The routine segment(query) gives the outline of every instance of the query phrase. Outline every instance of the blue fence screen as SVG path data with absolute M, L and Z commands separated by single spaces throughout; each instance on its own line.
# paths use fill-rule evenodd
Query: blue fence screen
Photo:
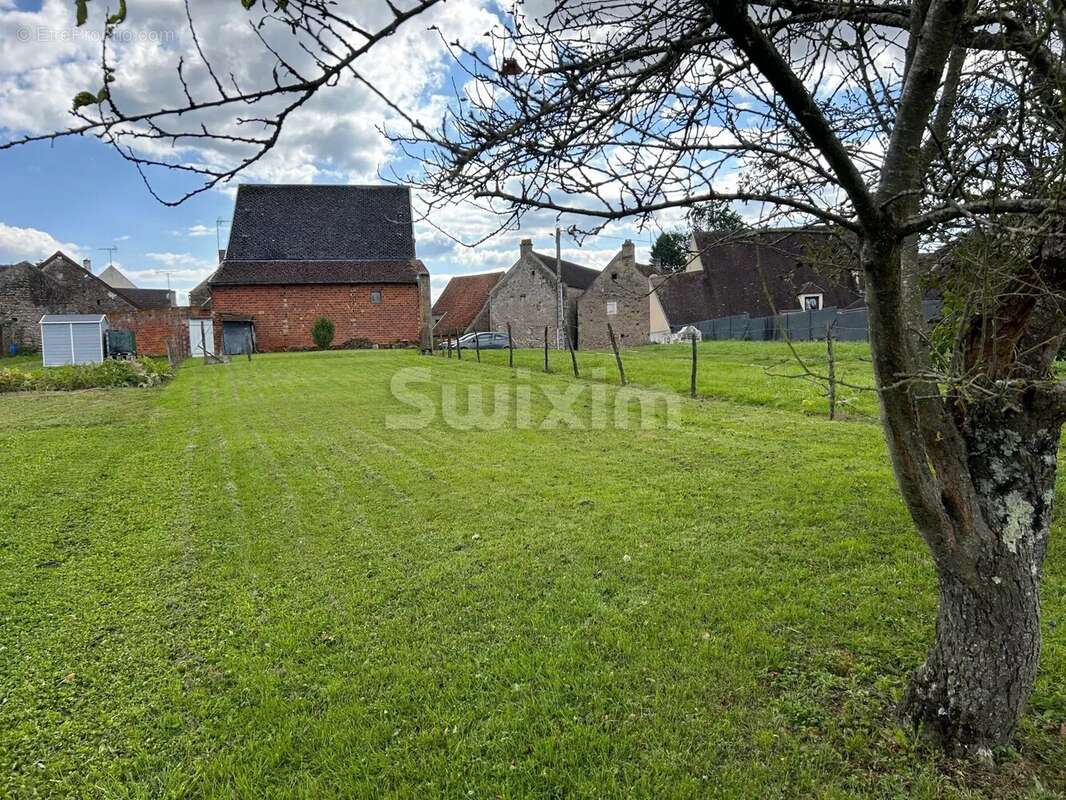
M 823 339 L 831 325 L 833 330 L 834 339 L 845 341 L 869 341 L 869 323 L 868 310 L 864 307 L 851 310 L 843 310 L 832 308 L 804 311 L 794 311 L 766 317 L 750 317 L 746 314 L 696 322 L 691 324 L 701 331 L 704 340 L 797 341 Z M 926 321 L 933 319 L 939 312 L 940 306 L 939 301 L 929 300 L 922 305 Z M 672 331 L 680 330 L 680 326 L 675 326 Z

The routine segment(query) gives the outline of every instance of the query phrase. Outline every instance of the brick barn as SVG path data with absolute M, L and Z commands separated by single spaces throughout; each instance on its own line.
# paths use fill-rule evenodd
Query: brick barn
M 224 349 L 236 351 L 245 336 L 252 336 L 259 351 L 280 351 L 312 348 L 311 328 L 317 317 L 328 317 L 336 327 L 333 346 L 398 345 L 428 345 L 430 311 L 429 272 L 416 256 L 409 188 L 391 186 L 303 185 L 240 185 L 227 250 L 219 269 L 209 278 L 211 312 Z

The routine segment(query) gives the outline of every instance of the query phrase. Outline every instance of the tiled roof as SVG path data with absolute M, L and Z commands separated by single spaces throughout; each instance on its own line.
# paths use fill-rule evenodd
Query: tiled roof
M 656 293 L 670 326 L 681 326 L 723 315 L 714 313 L 714 303 L 709 286 L 702 271 L 667 274 L 656 281 Z
M 363 261 L 407 261 L 416 258 L 409 188 L 400 186 L 297 185 L 261 185 L 243 184 L 238 189 L 227 251 L 227 261 L 328 260 Z
M 428 274 L 424 265 L 419 259 L 379 261 L 340 260 L 278 261 L 236 261 L 228 259 L 208 280 L 211 287 L 230 285 L 344 284 L 400 284 L 417 283 L 419 274 Z
M 171 290 L 159 289 L 126 288 L 113 285 L 113 290 L 133 304 L 139 309 L 154 309 L 171 307 L 173 303 L 173 298 Z
M 190 290 L 188 297 L 190 306 L 197 307 L 202 307 L 208 304 L 211 298 L 209 284 L 213 274 L 206 278 Z
M 454 330 L 465 332 L 484 307 L 490 292 L 504 274 L 503 271 L 483 274 L 458 276 L 452 277 L 433 307 L 434 316 L 441 319 L 442 329 L 450 332 Z
M 850 306 L 860 295 L 841 268 L 842 257 L 835 250 L 834 240 L 818 230 L 768 230 L 756 232 L 696 232 L 694 236 L 703 270 L 691 274 L 704 277 L 704 285 L 699 287 L 696 279 L 690 278 L 667 290 L 687 316 L 702 304 L 704 316 L 698 319 L 710 319 L 747 313 L 754 318 L 799 309 L 798 297 L 806 283 L 824 287 L 824 307 L 842 307 Z M 691 290 L 691 296 L 682 298 L 678 294 L 685 286 Z M 686 324 L 675 320 L 663 305 L 672 325 Z
M 569 287 L 583 290 L 589 288 L 598 275 L 599 271 L 565 260 L 561 260 L 563 282 Z M 556 261 L 555 256 L 534 252 L 533 254 L 553 275 L 556 271 Z

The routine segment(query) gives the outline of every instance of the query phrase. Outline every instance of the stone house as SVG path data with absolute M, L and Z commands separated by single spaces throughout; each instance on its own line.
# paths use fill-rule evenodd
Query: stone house
M 22 350 L 37 350 L 41 347 L 39 321 L 45 314 L 104 314 L 133 311 L 138 308 L 136 303 L 92 274 L 87 261 L 83 266 L 61 252 L 57 252 L 38 265 L 27 262 L 0 268 L 0 323 L 5 351 L 13 341 Z
M 566 260 L 561 261 L 561 281 L 557 275 L 555 257 L 535 252 L 530 238 L 521 241 L 519 259 L 508 269 L 489 294 L 489 316 L 491 329 L 505 331 L 510 324 L 515 347 L 534 347 L 544 345 L 544 327 L 548 328 L 549 346 L 566 346 L 561 332 L 568 332 L 575 347 L 579 345 L 578 301 L 598 275 L 598 271 Z
M 659 274 L 653 267 L 637 262 L 633 241 L 626 240 L 619 251 L 578 300 L 578 322 L 582 349 L 605 349 L 610 347 L 608 323 L 613 330 L 619 345 L 635 345 L 648 343 L 655 325 L 663 325 L 653 280 Z
M 122 291 L 109 285 L 91 272 L 91 263 L 87 260 L 80 264 L 62 252 L 58 251 L 39 264 L 39 269 L 66 289 L 69 302 L 77 306 L 76 310 L 72 308 L 68 313 L 103 313 L 134 310 L 139 307 L 135 300 L 124 295 Z
M 416 256 L 409 188 L 398 186 L 302 185 L 240 185 L 225 259 L 208 281 L 216 338 L 225 343 L 232 327 L 235 341 L 240 337 L 237 328 L 249 329 L 259 351 L 312 349 L 311 328 L 316 317 L 328 317 L 335 325 L 334 345 L 353 343 L 380 345 L 417 344 L 428 347 L 431 311 L 428 270 Z

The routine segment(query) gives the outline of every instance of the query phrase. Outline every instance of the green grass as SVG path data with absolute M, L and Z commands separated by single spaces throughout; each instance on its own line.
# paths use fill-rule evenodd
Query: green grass
M 675 428 L 644 430 L 453 430 L 439 419 L 423 430 L 389 430 L 385 417 L 410 410 L 391 397 L 389 380 L 400 367 L 429 367 L 436 397 L 442 384 L 515 383 L 508 369 L 385 351 L 262 356 L 220 367 L 188 363 L 165 388 L 0 397 L 0 449 L 9 468 L 0 484 L 0 796 L 167 797 L 921 797 L 1040 797 L 1066 791 L 1066 740 L 1057 733 L 1066 716 L 1066 553 L 1057 523 L 1044 586 L 1045 646 L 1033 704 L 1000 773 L 983 775 L 927 752 L 892 723 L 891 706 L 931 638 L 935 597 L 932 567 L 895 493 L 878 426 L 843 424 L 757 402 L 756 386 L 736 389 L 738 402 L 683 400 Z M 570 378 L 531 372 L 534 423 L 549 410 L 538 390 L 566 391 Z
M 699 343 L 697 358 L 697 396 L 748 404 L 795 410 L 818 416 L 827 416 L 828 404 L 825 382 L 810 377 L 783 343 L 733 342 L 718 341 Z M 630 383 L 657 387 L 688 394 L 691 380 L 691 344 L 645 346 L 623 349 L 621 354 L 627 379 Z M 853 418 L 877 420 L 877 397 L 875 391 L 863 389 L 873 386 L 869 347 L 864 343 L 836 343 L 834 347 L 838 388 L 839 414 Z M 578 351 L 576 355 L 582 377 L 618 383 L 618 375 L 613 352 Z M 798 342 L 793 345 L 811 373 L 823 378 L 828 373 L 825 343 Z M 543 372 L 543 349 L 516 350 L 515 367 Z M 554 372 L 573 375 L 569 352 L 549 350 L 549 367 Z M 508 364 L 507 350 L 486 350 L 481 353 L 482 363 L 503 366 Z M 476 352 L 463 350 L 463 360 L 476 360 Z
M 42 368 L 42 361 L 40 353 L 30 353 L 13 356 L 6 356 L 0 357 L 0 369 L 8 368 L 31 369 L 35 369 Z

